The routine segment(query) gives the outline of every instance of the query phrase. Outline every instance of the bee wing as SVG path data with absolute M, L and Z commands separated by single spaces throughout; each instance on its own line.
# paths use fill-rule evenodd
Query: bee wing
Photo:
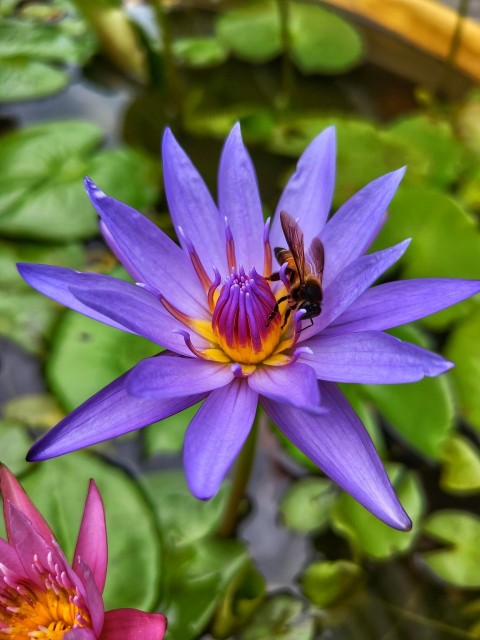
M 323 274 L 325 258 L 324 245 L 318 237 L 314 237 L 310 245 L 309 250 L 309 257 L 312 263 L 314 276 L 315 274 L 319 280 L 320 284 L 322 283 Z
M 299 225 L 293 217 L 285 211 L 281 211 L 280 215 L 281 225 L 290 251 L 294 260 L 300 280 L 303 281 L 306 272 L 305 267 L 304 238 L 303 233 Z

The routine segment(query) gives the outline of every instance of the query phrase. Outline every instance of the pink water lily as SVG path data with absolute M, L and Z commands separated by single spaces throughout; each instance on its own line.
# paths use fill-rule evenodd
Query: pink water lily
M 335 177 L 335 129 L 324 130 L 306 149 L 282 194 L 272 224 L 265 223 L 254 168 L 236 124 L 226 142 L 219 166 L 217 206 L 196 169 L 168 129 L 163 140 L 163 166 L 166 194 L 179 245 L 140 213 L 103 193 L 92 181 L 86 178 L 86 190 L 101 219 L 101 229 L 108 244 L 137 284 L 97 274 L 85 274 L 54 266 L 21 264 L 18 271 L 31 286 L 61 303 L 108 325 L 143 336 L 167 349 L 159 355 L 143 361 L 82 404 L 30 449 L 29 460 L 42 460 L 130 432 L 203 401 L 185 435 L 184 460 L 187 482 L 195 497 L 211 499 L 249 435 L 259 403 L 288 438 L 338 484 L 383 521 L 401 530 L 412 526 L 398 499 L 367 431 L 335 383 L 404 383 L 442 374 L 453 365 L 440 356 L 390 336 L 382 331 L 426 316 L 479 292 L 479 281 L 444 279 L 409 280 L 372 286 L 406 251 L 409 240 L 375 253 L 366 254 L 384 220 L 388 206 L 404 174 L 403 168 L 373 180 L 329 218 Z M 284 307 L 272 317 L 276 302 L 287 295 L 289 283 L 284 270 L 280 283 L 268 279 L 274 269 L 271 247 L 287 247 L 280 216 L 283 210 L 299 223 L 307 257 L 322 243 L 325 251 L 322 310 L 309 328 L 302 320 L 301 310 L 291 314 L 286 324 Z
M 0 468 L 0 483 L 8 541 L 0 539 L 0 639 L 13 640 L 163 640 L 166 628 L 166 618 L 160 614 L 152 614 L 132 609 L 118 609 L 104 612 L 102 597 L 107 567 L 107 542 L 104 510 L 100 494 L 93 480 L 90 483 L 72 564 L 68 563 L 50 528 L 11 472 L 3 464 Z

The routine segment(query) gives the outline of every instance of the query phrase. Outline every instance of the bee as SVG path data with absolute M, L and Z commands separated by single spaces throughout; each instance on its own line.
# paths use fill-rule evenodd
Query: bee
M 298 309 L 306 311 L 301 320 L 310 320 L 310 324 L 304 329 L 313 325 L 313 318 L 320 315 L 321 311 L 323 295 L 322 288 L 322 281 L 325 257 L 323 244 L 316 236 L 312 241 L 307 253 L 306 259 L 304 247 L 304 235 L 297 221 L 285 211 L 281 211 L 280 215 L 281 225 L 288 245 L 288 249 L 278 247 L 274 248 L 274 254 L 280 266 L 287 264 L 285 275 L 289 284 L 287 294 L 278 300 L 267 321 L 267 327 L 279 310 L 280 303 L 288 302 L 281 328 L 285 327 L 292 312 Z M 274 272 L 267 279 L 274 281 L 280 280 L 280 272 Z

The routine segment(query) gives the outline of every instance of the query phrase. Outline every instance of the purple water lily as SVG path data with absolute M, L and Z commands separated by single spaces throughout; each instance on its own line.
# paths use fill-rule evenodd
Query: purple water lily
M 228 137 L 220 160 L 217 207 L 202 179 L 168 129 L 163 139 L 163 163 L 166 194 L 180 247 L 140 213 L 101 192 L 91 180 L 86 179 L 86 189 L 101 218 L 101 228 L 107 242 L 137 284 L 132 284 L 106 276 L 43 265 L 19 264 L 20 273 L 29 284 L 46 295 L 90 317 L 120 329 L 141 335 L 167 349 L 157 356 L 146 359 L 82 404 L 30 449 L 29 460 L 44 460 L 126 433 L 162 419 L 203 400 L 186 433 L 184 447 L 185 474 L 192 493 L 203 500 L 213 497 L 252 428 L 258 401 L 283 433 L 330 477 L 379 518 L 397 529 L 410 529 L 411 523 L 397 498 L 368 433 L 335 382 L 404 383 L 445 373 L 453 364 L 435 354 L 381 332 L 435 312 L 479 292 L 479 281 L 442 279 L 406 280 L 369 287 L 405 253 L 409 240 L 382 251 L 364 255 L 384 221 L 385 212 L 405 171 L 401 169 L 374 180 L 349 200 L 329 219 L 335 175 L 335 129 L 327 129 L 308 146 L 281 196 L 271 227 L 264 221 L 254 169 L 236 125 Z M 265 279 L 272 273 L 272 247 L 286 247 L 280 219 L 282 209 L 299 221 L 307 248 L 319 236 L 325 249 L 322 311 L 309 328 L 298 310 L 283 329 L 281 314 L 268 321 L 277 299 L 285 295 L 288 279 L 275 283 Z

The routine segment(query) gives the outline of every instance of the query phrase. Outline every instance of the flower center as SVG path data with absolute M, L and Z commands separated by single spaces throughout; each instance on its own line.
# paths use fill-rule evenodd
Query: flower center
M 226 277 L 212 315 L 212 328 L 220 346 L 227 355 L 235 362 L 246 364 L 254 364 L 265 360 L 274 350 L 279 341 L 280 333 L 280 318 L 278 313 L 269 321 L 272 310 L 275 306 L 276 300 L 271 290 L 269 283 L 252 268 L 247 276 L 242 266 L 237 270 L 233 268 L 231 274 Z
M 91 627 L 90 618 L 85 604 L 74 586 L 69 584 L 68 578 L 63 573 L 59 575 L 43 574 L 45 587 L 41 588 L 28 579 L 16 576 L 2 565 L 3 580 L 0 586 L 0 639 L 11 640 L 61 640 L 66 632 L 74 628 Z

